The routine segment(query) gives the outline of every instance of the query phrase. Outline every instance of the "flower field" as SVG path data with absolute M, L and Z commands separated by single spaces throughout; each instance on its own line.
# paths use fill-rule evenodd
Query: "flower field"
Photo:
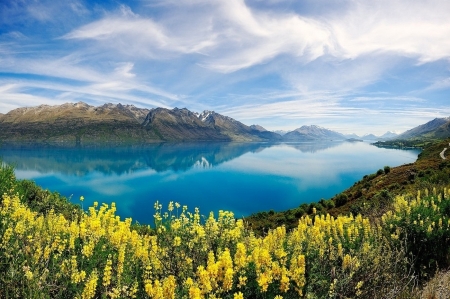
M 302 217 L 294 230 L 288 231 L 282 226 L 270 231 L 263 237 L 256 236 L 242 219 L 235 219 L 232 212 L 221 211 L 218 215 L 203 216 L 198 209 L 191 210 L 174 202 L 164 208 L 156 202 L 152 228 L 134 226 L 131 219 L 119 219 L 114 205 L 96 204 L 84 212 L 74 208 L 72 213 L 58 213 L 53 208 L 44 213 L 33 210 L 13 186 L 3 194 L 0 206 L 0 298 L 260 298 L 371 298 L 400 297 L 413 287 L 416 282 L 434 273 L 437 269 L 448 266 L 450 230 L 450 198 L 448 189 L 424 191 L 418 194 L 397 197 L 388 212 L 380 219 L 369 219 L 353 215 L 335 217 L 316 214 Z

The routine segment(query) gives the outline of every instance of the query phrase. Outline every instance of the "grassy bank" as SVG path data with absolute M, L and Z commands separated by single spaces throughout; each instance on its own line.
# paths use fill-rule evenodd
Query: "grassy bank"
M 264 233 L 281 225 L 285 225 L 289 229 L 296 227 L 299 219 L 305 215 L 311 215 L 314 208 L 320 214 L 329 214 L 334 216 L 351 214 L 355 215 L 360 214 L 370 218 L 379 218 L 391 205 L 393 198 L 398 195 L 416 193 L 420 190 L 436 188 L 442 188 L 450 184 L 450 160 L 443 160 L 439 155 L 443 148 L 448 147 L 450 138 L 433 142 L 417 141 L 408 146 L 419 146 L 423 149 L 416 162 L 395 167 L 386 166 L 374 173 L 366 175 L 359 181 L 349 188 L 329 199 L 325 199 L 307 204 L 302 204 L 296 208 L 280 212 L 270 211 L 263 211 L 246 217 L 253 230 L 260 234 Z

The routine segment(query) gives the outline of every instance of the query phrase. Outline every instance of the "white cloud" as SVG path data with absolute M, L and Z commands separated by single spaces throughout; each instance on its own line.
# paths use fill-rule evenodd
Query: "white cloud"
M 349 100 L 349 102 L 388 102 L 392 103 L 393 102 L 411 102 L 422 103 L 426 102 L 426 100 L 421 98 L 409 96 L 360 96 Z
M 391 52 L 400 55 L 417 57 L 420 62 L 428 62 L 450 57 L 450 43 L 446 37 L 450 35 L 450 2 L 446 1 L 384 1 L 354 1 L 349 10 L 342 14 L 337 14 L 329 21 L 332 31 L 343 50 L 342 57 L 354 58 L 367 53 L 380 52 Z
M 182 5 L 187 11 L 174 10 L 177 22 L 151 19 L 137 15 L 127 8 L 125 13 L 110 15 L 101 20 L 86 25 L 64 36 L 68 39 L 93 39 L 121 51 L 155 58 L 156 51 L 166 51 L 183 54 L 200 52 L 207 55 L 197 63 L 221 72 L 232 72 L 266 62 L 275 57 L 284 54 L 300 57 L 305 63 L 327 55 L 342 59 L 354 59 L 363 55 L 380 52 L 417 57 L 418 62 L 422 63 L 450 57 L 450 43 L 446 37 L 450 35 L 450 3 L 446 1 L 424 1 L 411 3 L 407 1 L 351 1 L 349 5 L 343 5 L 346 10 L 338 11 L 324 18 L 319 16 L 305 17 L 298 14 L 274 12 L 252 9 L 242 0 L 228 0 L 211 3 L 203 1 L 182 1 L 177 5 Z M 198 8 L 200 12 L 194 13 L 197 20 L 188 24 L 192 18 L 189 13 Z
M 144 18 L 132 12 L 129 8 L 122 6 L 120 14 L 116 14 L 109 15 L 104 18 L 81 27 L 63 36 L 64 39 L 89 40 L 93 40 L 99 42 L 99 47 L 121 52 L 122 55 L 126 55 L 132 57 L 138 56 L 137 59 L 144 58 L 161 59 L 165 57 L 169 57 L 175 53 L 196 53 L 214 44 L 214 37 L 194 36 L 174 35 L 170 33 L 171 30 L 149 18 Z
M 133 63 L 122 63 L 117 67 L 115 68 L 115 72 L 120 76 L 127 77 L 125 78 L 130 78 L 135 77 L 135 74 L 130 72 L 133 69 L 134 65 Z

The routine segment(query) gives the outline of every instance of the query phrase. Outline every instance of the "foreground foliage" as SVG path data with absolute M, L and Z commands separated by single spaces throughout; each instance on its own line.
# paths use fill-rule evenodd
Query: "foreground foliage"
M 416 284 L 425 280 L 439 270 L 449 266 L 450 214 L 450 197 L 448 188 L 432 189 L 413 195 L 396 196 L 389 210 L 380 218 L 372 221 L 359 215 L 333 217 L 327 214 L 320 214 L 314 207 L 311 215 L 302 216 L 294 230 L 288 231 L 282 225 L 262 236 L 256 236 L 242 220 L 236 220 L 231 212 L 221 212 L 215 217 L 212 213 L 206 218 L 196 209 L 192 212 L 176 203 L 170 203 L 166 211 L 156 202 L 153 228 L 132 225 L 132 219 L 121 220 L 113 206 L 94 204 L 86 213 L 57 194 L 42 190 L 28 181 L 16 181 L 12 167 L 0 165 L 0 190 L 3 194 L 0 204 L 0 298 L 249 298 L 410 298 Z
M 159 204 L 155 205 L 155 230 L 153 234 L 143 234 L 131 229 L 131 219 L 121 220 L 115 213 L 115 207 L 105 205 L 89 207 L 89 211 L 68 220 L 63 215 L 51 211 L 45 215 L 31 211 L 15 194 L 4 194 L 0 211 L 0 233 L 2 237 L 0 247 L 1 297 L 45 298 L 49 297 L 68 298 L 299 298 L 386 297 L 388 293 L 401 294 L 417 274 L 426 275 L 437 266 L 447 266 L 449 230 L 448 206 L 450 201 L 447 191 L 443 190 L 441 194 L 413 197 L 398 197 L 391 212 L 387 213 L 378 225 L 362 217 L 318 215 L 303 217 L 294 231 L 288 232 L 282 227 L 272 230 L 264 237 L 256 237 L 246 229 L 242 220 L 235 220 L 231 212 L 221 212 L 216 219 L 212 214 L 204 220 L 197 209 L 193 214 L 176 204 L 169 205 L 168 211 L 163 213 Z

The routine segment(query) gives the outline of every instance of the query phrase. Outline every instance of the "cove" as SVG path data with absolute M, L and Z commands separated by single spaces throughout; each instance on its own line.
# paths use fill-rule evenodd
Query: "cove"
M 15 166 L 17 178 L 34 180 L 38 185 L 68 197 L 75 203 L 80 203 L 79 196 L 84 196 L 83 208 L 90 206 L 95 202 L 110 204 L 115 201 L 118 210 L 117 214 L 123 218 L 130 218 L 143 224 L 153 224 L 154 204 L 157 200 L 166 208 L 170 200 L 185 205 L 192 211 L 197 207 L 203 215 L 222 210 L 233 211 L 236 217 L 244 217 L 256 212 L 272 210 L 279 211 L 297 207 L 302 204 L 329 198 L 351 186 L 365 175 L 373 173 L 387 165 L 393 167 L 415 161 L 421 150 L 415 149 L 404 150 L 379 148 L 365 142 L 332 142 L 271 144 L 267 143 L 166 143 L 142 146 L 82 148 L 64 148 L 6 145 L 0 146 L 0 156 L 4 162 Z

